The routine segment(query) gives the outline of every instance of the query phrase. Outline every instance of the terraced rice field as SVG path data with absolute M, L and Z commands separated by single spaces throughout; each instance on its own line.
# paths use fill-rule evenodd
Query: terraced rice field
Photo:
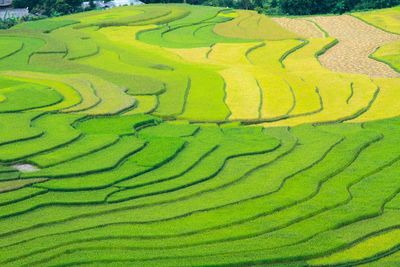
M 0 32 L 0 266 L 251 266 L 255 265 L 288 266 L 400 266 L 399 247 L 400 193 L 400 111 L 397 104 L 400 99 L 399 57 L 400 9 L 396 8 L 334 17 L 271 18 L 249 11 L 172 4 L 116 8 L 103 11 L 95 11 L 22 24 Z

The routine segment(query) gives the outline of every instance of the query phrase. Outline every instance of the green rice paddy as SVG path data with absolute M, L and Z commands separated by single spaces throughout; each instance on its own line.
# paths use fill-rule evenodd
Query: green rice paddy
M 334 37 L 308 39 L 281 27 L 268 17 L 250 11 L 172 4 L 114 8 L 25 23 L 0 32 L 0 266 L 7 266 L 305 266 L 400 266 L 399 242 L 400 198 L 400 114 L 398 107 L 400 78 L 373 78 L 363 75 L 333 72 L 323 67 L 317 57 L 338 42 Z M 385 30 L 399 33 L 399 8 L 353 14 Z M 371 56 L 396 68 L 400 68 L 398 42 L 382 46 Z M 36 168 L 32 170 L 23 168 L 26 163 Z

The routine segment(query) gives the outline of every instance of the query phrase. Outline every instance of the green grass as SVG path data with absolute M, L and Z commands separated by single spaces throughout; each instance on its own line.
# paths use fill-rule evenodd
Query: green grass
M 21 85 L 23 82 L 15 80 L 4 78 L 6 77 L 1 77 L 0 89 L 6 88 L 13 87 L 17 85 Z
M 24 83 L 24 84 L 9 88 L 3 88 L 0 90 L 0 94 L 4 96 L 5 100 L 0 103 L 0 112 L 12 112 L 28 110 L 55 105 L 63 100 L 63 97 L 56 91 L 46 86 L 30 83 Z
M 366 258 L 372 258 L 376 255 L 394 248 L 398 243 L 398 238 L 399 230 L 397 229 L 373 237 L 368 239 L 361 243 L 341 252 L 336 253 L 330 256 L 310 262 L 312 264 L 326 264 L 340 264 L 352 262 L 358 262 L 363 260 Z
M 80 175 L 103 171 L 114 168 L 128 157 L 144 148 L 145 143 L 133 136 L 124 136 L 114 144 L 99 151 L 91 153 L 85 156 L 49 167 L 35 172 L 25 174 L 24 177 L 30 178 L 35 177 L 53 177 L 57 178 Z M 86 162 L 86 164 L 82 165 L 82 161 Z
M 95 188 L 102 189 L 118 182 L 138 175 L 157 167 L 170 159 L 183 148 L 184 142 L 178 139 L 164 138 L 165 139 L 157 138 L 149 141 L 143 149 L 129 157 L 125 160 L 116 168 L 106 172 L 96 173 L 75 177 L 69 177 L 61 179 L 56 179 L 37 185 L 43 188 L 47 188 L 53 190 L 69 190 L 89 190 Z M 162 151 L 159 147 L 163 147 Z
M 90 16 L 86 17 L 81 15 L 72 15 L 71 18 L 79 19 L 82 23 L 81 25 L 77 25 L 77 28 L 94 26 L 105 27 L 113 26 L 136 25 L 161 24 L 169 22 L 186 16 L 189 12 L 184 6 L 176 5 L 178 6 L 171 5 L 167 7 L 155 5 L 147 5 L 143 7 L 137 7 L 119 8 L 102 12 L 91 12 Z
M 36 118 L 43 114 L 40 112 L 29 112 L 27 113 L 6 113 L 0 114 L 0 136 L 1 144 L 11 143 L 13 142 L 20 141 L 37 137 L 43 134 L 43 131 L 40 129 L 31 127 L 32 120 Z
M 293 39 L 300 38 L 300 36 L 289 31 L 279 25 L 266 16 L 258 14 L 255 11 L 239 10 L 235 12 L 237 12 L 239 16 L 236 18 L 227 22 L 218 24 L 214 28 L 214 32 L 219 35 L 227 37 L 236 38 L 248 39 L 269 40 L 274 40 Z
M 71 75 L 69 76 L 65 75 L 45 74 L 34 72 L 25 72 L 21 73 L 17 72 L 12 72 L 11 75 L 18 75 L 23 77 L 32 79 L 39 78 L 38 83 L 43 82 L 40 80 L 53 81 L 50 83 L 44 83 L 56 89 L 59 88 L 59 92 L 64 92 L 68 91 L 68 95 L 64 98 L 73 98 L 73 101 L 77 102 L 77 94 L 79 94 L 80 102 L 70 107 L 63 109 L 63 112 L 67 112 L 86 111 L 100 104 L 101 100 L 97 95 L 93 87 L 93 83 L 84 76 L 82 75 Z M 71 87 L 73 90 L 72 92 Z
M 224 101 L 225 96 L 224 87 L 224 82 L 222 78 L 214 72 L 204 69 L 194 69 L 190 73 L 191 82 L 188 96 L 186 100 L 186 104 L 184 112 L 179 117 L 183 119 L 196 120 L 224 120 L 229 114 L 229 110 Z M 207 105 L 207 109 L 204 111 L 204 105 Z M 204 98 L 208 101 L 203 102 Z
M 28 65 L 29 58 L 34 51 L 38 49 L 45 44 L 45 41 L 41 39 L 29 38 L 16 37 L 12 37 L 11 40 L 15 40 L 24 43 L 23 49 L 17 53 L 1 59 L 0 60 L 1 63 L 0 70 L 15 70 L 32 69 L 32 67 Z
M 216 35 L 212 30 L 214 25 L 231 19 L 227 17 L 217 16 L 225 10 L 221 8 L 213 8 L 202 6 L 193 7 L 189 6 L 184 6 L 190 13 L 182 19 L 176 20 L 157 28 L 141 32 L 137 36 L 138 40 L 151 44 L 159 45 L 163 47 L 174 48 L 180 48 L 203 47 L 209 46 L 217 41 L 224 42 L 243 42 L 243 40 L 232 38 L 228 38 Z
M 37 77 L 31 73 L 19 72 L 5 72 L 8 74 L 12 74 L 7 78 L 18 80 L 29 83 L 35 83 L 41 86 L 46 86 L 51 89 L 50 93 L 59 95 L 59 100 L 54 103 L 45 105 L 37 110 L 52 111 L 59 110 L 69 108 L 76 106 L 82 102 L 82 98 L 79 92 L 70 86 L 66 84 L 56 81 L 44 79 L 37 79 L 41 76 L 37 74 Z M 40 96 L 38 91 L 38 96 L 31 96 L 32 100 L 29 101 L 38 101 L 35 99 L 41 97 L 41 101 L 45 101 L 44 96 L 40 97 Z M 28 90 L 28 85 L 26 90 L 22 85 L 22 91 Z M 17 96 L 21 99 L 24 98 L 20 95 Z M 32 90 L 30 94 L 35 94 Z M 25 95 L 29 95 L 28 91 Z M 35 78 L 30 78 L 34 76 Z M 52 98 L 48 97 L 50 99 Z
M 23 48 L 23 44 L 22 42 L 18 40 L 14 40 L 6 38 L 5 39 L 4 37 L 0 39 L 1 48 L 0 49 L 0 59 L 7 57 L 17 52 Z
M 165 257 L 167 253 L 170 255 L 181 255 L 180 251 L 187 251 L 186 253 L 190 255 L 194 253 L 196 253 L 193 255 L 199 254 L 208 253 L 209 249 L 211 249 L 221 251 L 228 251 L 230 250 L 230 246 L 232 246 L 232 248 L 235 248 L 234 242 L 233 244 L 227 247 L 226 245 L 224 246 L 219 246 L 218 244 L 212 245 L 208 245 L 204 247 L 204 252 L 202 253 L 203 248 L 198 246 L 195 248 L 188 247 L 177 250 L 176 249 L 176 254 L 173 254 L 175 250 L 172 249 L 167 252 L 164 252 L 164 254 L 161 250 L 159 255 L 164 255 Z M 228 214 L 233 214 L 237 215 L 242 213 L 237 210 L 241 208 L 242 212 L 250 211 L 253 209 L 244 209 L 243 207 L 237 207 L 235 213 L 226 212 L 222 213 L 221 214 L 226 221 L 226 219 Z M 246 241 L 242 242 L 242 246 L 250 245 L 251 243 L 256 244 L 256 240 L 252 240 L 251 242 Z M 193 226 L 197 223 L 195 222 L 201 222 L 197 219 L 193 219 L 190 224 L 185 224 L 184 222 L 184 225 L 189 225 Z M 277 244 L 276 241 L 280 239 L 278 238 L 275 242 L 273 239 L 268 242 L 269 244 L 273 245 Z M 153 228 L 153 232 L 151 233 L 153 236 L 154 232 L 154 228 L 155 230 L 156 228 L 155 224 L 152 228 Z M 259 242 L 258 244 L 263 244 L 263 248 L 267 246 L 266 242 L 265 244 Z M 124 245 L 124 241 L 119 241 L 119 242 L 123 242 L 123 244 L 119 243 L 121 247 Z M 127 254 L 128 258 L 132 257 L 132 254 L 128 255 Z M 62 262 L 64 261 L 58 261 L 61 259 L 57 259 L 57 263 Z M 85 246 L 83 243 L 82 246 L 77 246 L 84 248 Z M 116 255 L 120 255 L 122 258 L 123 256 L 117 252 Z M 215 216 L 213 216 L 213 221 L 215 221 Z M 150 243 L 155 244 L 155 240 Z M 212 216 L 209 214 L 207 214 L 207 216 Z M 301 234 L 301 231 L 297 232 Z M 142 241 L 143 244 L 146 241 Z M 134 255 L 140 255 L 135 253 Z M 201 221 L 204 221 L 205 217 L 204 219 Z M 115 245 L 117 244 L 113 244 L 111 245 Z M 193 252 L 189 251 L 193 250 Z M 162 244 L 165 244 L 165 240 L 164 243 Z M 86 253 L 83 254 L 87 255 Z M 76 254 L 79 255 L 79 253 Z M 142 233 L 143 235 L 143 230 Z M 241 243 L 237 244 L 238 245 Z
M 123 188 L 127 188 L 143 186 L 161 181 L 172 179 L 181 175 L 186 171 L 193 167 L 201 160 L 214 150 L 216 147 L 216 143 L 208 143 L 204 141 L 199 137 L 192 140 L 188 140 L 186 145 L 182 152 L 177 155 L 172 161 L 151 172 L 145 173 L 134 178 L 117 184 L 117 186 Z M 124 190 L 112 195 L 107 200 L 111 202 L 118 200 L 129 198 L 132 196 L 129 191 Z
M 14 180 L 20 178 L 20 174 L 17 172 L 2 172 L 4 173 L 0 173 L 0 179 L 1 181 Z
M 71 204 L 80 205 L 89 203 L 96 204 L 100 204 L 106 195 L 110 193 L 116 189 L 110 188 L 106 190 L 96 191 L 96 190 L 77 192 L 50 192 L 46 189 L 36 188 L 36 192 L 41 192 L 41 194 L 35 194 L 31 196 L 30 201 L 26 202 L 20 201 L 15 201 L 7 206 L 0 206 L 0 209 L 2 209 L 2 214 L 7 216 L 7 214 L 11 215 L 14 214 L 23 213 L 36 207 L 46 206 L 53 205 L 66 205 Z M 11 192 L 9 192 L 10 197 L 16 196 L 16 194 Z M 9 210 L 11 206 L 14 206 L 13 210 Z
M 31 197 L 45 193 L 46 191 L 45 189 L 41 189 L 29 187 L 18 190 L 8 192 L 0 195 L 0 206 L 2 206 L 15 202 L 22 201 L 22 200 L 31 198 Z
M 230 129 L 229 132 L 232 132 L 233 135 L 237 135 L 241 133 L 236 131 L 238 130 L 233 129 Z M 181 212 L 184 210 L 181 209 L 177 209 Z M 247 131 L 248 134 L 252 132 Z M 207 197 L 207 195 L 203 196 L 206 197 Z M 223 201 L 223 199 L 219 200 L 222 201 Z M 198 202 L 200 204 L 201 202 L 202 201 Z M 191 205 L 187 206 L 189 208 L 190 206 Z M 253 133 L 256 131 L 252 131 Z M 184 207 L 186 206 L 182 206 L 182 208 Z M 251 210 L 250 208 L 249 212 Z M 246 210 L 248 210 L 247 208 Z M 200 221 L 199 222 L 200 224 Z
M 39 39 L 45 42 L 44 45 L 34 51 L 36 53 L 58 53 L 63 54 L 66 52 L 66 48 L 65 43 L 60 40 L 54 38 L 44 30 L 29 28 L 23 28 L 22 26 L 23 24 L 19 24 L 9 30 L 10 32 L 10 36 L 14 36 L 21 40 L 21 38 L 29 37 L 33 39 Z M 24 49 L 26 45 L 30 45 L 24 41 Z M 45 21 L 42 23 L 47 24 L 47 22 Z M 20 29 L 16 26 L 21 26 Z M 43 22 L 41 21 L 35 21 L 38 22 Z
M 161 137 L 181 137 L 190 136 L 194 134 L 195 132 L 199 130 L 199 126 L 192 125 L 188 124 L 177 125 L 173 124 L 167 124 L 166 123 L 153 127 L 145 128 L 139 132 L 139 137 L 142 138 L 146 139 L 146 137 L 152 137 L 150 136 Z
M 67 53 L 65 58 L 69 60 L 74 60 L 90 56 L 97 54 L 99 49 L 95 41 L 91 39 L 88 35 L 81 32 L 73 29 L 73 25 L 69 27 L 64 27 L 56 30 L 51 33 L 51 36 L 65 43 L 67 49 Z
M 79 63 L 84 64 L 114 72 L 120 73 L 133 74 L 129 71 L 130 65 L 125 63 L 120 60 L 118 54 L 108 50 L 104 49 L 100 49 L 99 54 L 92 57 L 79 59 Z M 141 86 L 136 85 L 129 88 L 129 94 L 134 95 L 150 95 L 155 94 L 157 95 L 162 93 L 164 86 L 161 81 L 154 78 L 136 75 L 135 79 L 137 84 Z
M 12 167 L 0 165 L 0 172 L 10 172 L 17 171 Z
M 7 144 L 0 147 L 0 160 L 5 162 L 20 160 L 29 156 L 45 151 L 53 149 L 57 147 L 62 146 L 76 139 L 80 136 L 80 133 L 71 126 L 72 123 L 84 117 L 80 115 L 68 115 L 59 114 L 55 115 L 50 115 L 42 116 L 35 120 L 32 126 L 44 132 L 43 134 L 34 138 L 14 143 Z
M 135 96 L 136 101 L 135 104 L 136 104 L 133 110 L 130 110 L 124 113 L 124 115 L 128 115 L 139 114 L 144 113 L 142 114 L 147 114 L 152 112 L 157 108 L 158 104 L 158 96 Z
M 127 135 L 131 135 L 135 133 L 135 128 L 143 125 L 150 124 L 154 124 L 161 121 L 156 118 L 149 115 L 130 115 L 132 116 L 116 117 L 97 117 L 82 121 L 76 124 L 76 128 L 81 131 L 87 134 L 108 134 Z
M 4 181 L 0 182 L 1 186 L 2 186 L 1 193 L 4 193 L 12 191 L 18 190 L 25 187 L 32 186 L 33 184 L 42 182 L 46 180 L 48 180 L 44 178 L 41 178 L 37 179 L 21 179 Z
M 112 66 L 106 65 L 106 69 L 102 69 L 100 64 L 100 67 L 91 66 L 91 63 L 85 64 L 80 64 L 76 61 L 67 61 L 69 62 L 62 61 L 63 55 L 57 54 L 36 54 L 31 57 L 31 63 L 42 67 L 42 68 L 51 66 L 55 70 L 62 72 L 78 72 L 92 75 L 125 88 L 124 92 L 128 88 L 130 89 L 138 94 L 147 94 L 153 92 L 159 92 L 162 90 L 163 86 L 161 82 L 141 75 L 136 75 L 119 72 L 114 69 L 111 69 Z M 92 65 L 93 64 L 100 61 L 103 66 L 105 63 L 101 61 L 101 58 L 93 59 Z
M 100 100 L 97 104 L 89 109 L 83 111 L 82 113 L 90 115 L 112 115 L 120 113 L 132 107 L 135 103 L 135 99 L 124 92 L 126 91 L 121 87 L 97 77 L 93 76 L 86 76 L 86 78 L 90 83 L 91 87 L 96 95 Z
M 79 140 L 73 143 L 52 151 L 29 158 L 29 161 L 33 163 L 41 168 L 47 167 L 55 165 L 81 157 L 99 150 L 102 150 L 114 144 L 118 141 L 118 135 L 114 135 L 110 134 L 106 135 L 98 134 L 90 134 L 84 136 Z
M 78 21 L 72 20 L 57 20 L 59 21 L 53 20 L 37 20 L 39 21 L 35 21 L 19 24 L 14 27 L 16 29 L 31 29 L 40 30 L 46 33 L 49 33 L 56 29 L 64 27 L 69 25 L 78 23 Z
M 349 125 L 349 127 L 335 126 L 330 126 L 319 127 L 320 130 L 315 129 L 313 135 L 310 135 L 310 127 L 294 128 L 291 133 L 298 136 L 300 144 L 298 152 L 303 154 L 296 155 L 295 151 L 298 151 L 297 149 L 280 159 L 278 154 L 290 151 L 290 137 L 284 138 L 284 131 L 278 129 L 273 131 L 271 129 L 270 134 L 284 139 L 283 145 L 287 147 L 274 156 L 268 154 L 242 157 L 235 159 L 236 163 L 226 165 L 226 171 L 223 171 L 215 177 L 218 177 L 226 172 L 224 179 L 223 176 L 216 178 L 204 183 L 166 194 L 165 196 L 161 195 L 153 200 L 144 198 L 139 203 L 137 198 L 134 205 L 141 205 L 145 203 L 155 203 L 167 200 L 171 201 L 168 206 L 151 206 L 128 216 L 134 216 L 135 220 L 139 220 L 141 217 L 146 220 L 153 220 L 157 218 L 163 218 L 165 215 L 173 211 L 184 213 L 186 209 L 187 211 L 193 210 L 196 207 L 213 207 L 214 205 L 223 205 L 223 203 L 229 203 L 233 194 L 237 200 L 243 198 L 243 200 L 249 197 L 257 195 L 257 192 L 264 194 L 267 193 L 265 197 L 258 198 L 237 203 L 238 205 L 230 205 L 226 207 L 204 213 L 194 214 L 188 217 L 183 217 L 179 221 L 174 220 L 152 224 L 148 226 L 135 225 L 118 226 L 119 225 L 90 229 L 92 223 L 99 224 L 114 221 L 118 216 L 116 214 L 126 214 L 123 217 L 127 219 L 128 214 L 123 208 L 119 211 L 116 210 L 109 215 L 100 213 L 96 217 L 70 221 L 71 226 L 68 226 L 64 223 L 60 227 L 63 227 L 62 231 L 66 230 L 65 227 L 70 229 L 79 229 L 83 224 L 86 229 L 87 226 L 88 230 L 68 234 L 68 240 L 61 240 L 57 236 L 42 237 L 38 246 L 31 242 L 39 242 L 37 239 L 30 241 L 24 245 L 33 249 L 35 247 L 38 251 L 28 257 L 30 260 L 26 261 L 26 258 L 21 258 L 20 264 L 31 262 L 48 256 L 57 255 L 67 248 L 75 251 L 75 248 L 80 247 L 84 254 L 74 252 L 78 260 L 82 255 L 88 255 L 85 251 L 85 244 L 91 245 L 89 241 L 93 238 L 93 241 L 103 237 L 103 232 L 107 228 L 108 238 L 121 236 L 119 233 L 133 233 L 128 235 L 134 238 L 136 231 L 142 234 L 148 233 L 149 236 L 165 233 L 167 228 L 169 232 L 174 233 L 178 236 L 169 238 L 169 241 L 166 243 L 165 239 L 158 242 L 164 246 L 175 245 L 177 240 L 184 243 L 180 243 L 183 246 L 187 246 L 187 252 L 190 256 L 190 244 L 199 242 L 209 242 L 210 240 L 224 240 L 225 237 L 232 238 L 233 236 L 244 237 L 251 234 L 256 236 L 258 231 L 265 231 L 264 225 L 269 225 L 270 228 L 274 229 L 276 223 L 283 226 L 287 225 L 284 220 L 296 221 L 296 216 L 303 220 L 305 224 L 307 221 L 305 216 L 314 216 L 315 212 L 325 211 L 327 203 L 331 203 L 334 208 L 337 205 L 333 203 L 338 201 L 337 193 L 330 193 L 329 187 L 338 188 L 333 181 L 346 181 L 348 184 L 354 183 L 348 179 L 343 172 L 337 172 L 335 169 L 325 169 L 336 165 L 338 171 L 351 162 L 352 158 L 356 160 L 354 164 L 361 164 L 357 169 L 355 165 L 348 171 L 348 175 L 354 180 L 354 172 L 359 172 L 358 169 L 365 173 L 373 171 L 373 168 L 377 168 L 368 164 L 370 162 L 369 158 L 376 158 L 375 152 L 377 154 L 387 150 L 387 147 L 392 146 L 391 142 L 396 142 L 395 139 L 386 143 L 379 142 L 374 144 L 379 136 L 377 133 L 371 131 L 361 130 L 358 125 Z M 285 201 L 294 201 L 293 198 L 297 193 L 299 196 L 305 193 L 304 188 L 309 188 L 310 191 L 313 187 L 305 186 L 307 179 L 323 179 L 317 174 L 324 173 L 325 177 L 329 177 L 331 172 L 335 174 L 332 182 L 326 184 L 326 190 L 324 184 L 317 196 L 319 197 L 309 200 L 305 200 L 304 204 L 299 203 L 294 206 L 288 206 L 284 211 L 273 213 L 270 216 L 262 217 L 256 220 L 250 220 L 247 223 L 246 220 L 236 226 L 217 228 L 208 233 L 200 231 L 197 233 L 194 232 L 186 238 L 180 237 L 178 233 L 184 233 L 185 231 L 193 231 L 189 229 L 201 229 L 204 228 L 203 222 L 207 221 L 206 217 L 213 218 L 212 223 L 210 220 L 206 227 L 212 227 L 215 224 L 216 228 L 222 221 L 224 225 L 230 225 L 231 223 L 253 215 L 250 215 L 261 211 L 264 213 L 266 212 L 265 208 L 272 209 L 274 205 L 282 205 Z M 50 203 L 57 203 L 65 205 L 66 203 L 95 203 L 101 201 L 105 196 L 111 192 L 107 190 L 102 190 L 93 191 L 93 193 L 89 193 L 87 191 L 81 191 L 87 197 L 83 200 L 79 195 L 72 195 L 69 197 L 68 194 L 61 195 L 61 193 L 56 197 L 56 193 L 46 194 L 34 197 L 30 203 L 15 203 L 7 209 L 10 212 L 17 213 L 34 208 L 35 206 L 49 205 Z M 254 160 L 254 164 L 261 164 L 264 161 L 263 167 L 254 172 L 250 172 L 245 180 L 250 179 L 248 182 L 232 183 L 231 186 L 224 186 L 218 190 L 219 193 L 215 195 L 213 193 L 214 190 L 206 191 L 209 193 L 200 194 L 197 197 L 191 197 L 185 201 L 171 201 L 178 197 L 178 199 L 186 194 L 189 194 L 189 196 L 197 191 L 193 191 L 197 187 L 200 193 L 209 186 L 205 184 L 210 183 L 210 185 L 220 180 L 222 186 L 228 182 L 226 178 L 235 179 L 231 177 L 233 174 L 240 175 L 239 172 L 246 171 L 239 168 L 243 168 L 240 164 L 247 165 Z M 272 190 L 273 187 L 265 185 L 265 181 L 269 181 L 271 184 L 273 181 L 264 176 L 269 175 L 272 178 L 277 176 L 277 172 L 282 172 L 284 178 L 291 173 L 296 173 L 296 170 L 306 167 L 305 172 L 297 173 L 294 177 L 288 180 L 287 185 L 283 186 L 288 188 L 278 194 L 282 194 L 281 199 L 275 194 L 269 195 L 265 189 Z M 243 141 L 245 136 L 252 136 L 256 142 L 266 143 L 262 141 L 265 137 L 260 136 L 260 128 L 236 128 L 234 127 L 223 128 L 229 141 L 231 138 L 237 138 Z M 241 248 L 254 247 L 255 244 L 263 244 L 263 247 L 268 247 L 268 244 L 275 245 L 278 242 L 293 242 L 291 235 L 283 235 L 279 238 L 278 234 L 276 238 L 270 237 L 267 243 L 258 241 L 260 239 L 255 237 L 251 239 L 251 242 L 246 239 L 241 244 Z M 225 243 L 224 247 L 216 243 L 213 245 L 196 246 L 195 254 L 202 254 L 203 249 L 205 253 L 211 249 L 218 251 L 222 249 L 229 251 L 236 248 L 234 244 Z M 112 197 L 107 199 L 112 202 L 117 200 L 120 201 L 137 195 L 140 191 L 135 192 L 131 190 L 122 191 L 111 195 Z M 379 123 L 369 124 L 366 127 L 374 130 L 384 130 L 385 136 L 395 136 L 391 132 L 396 132 L 396 129 L 388 128 L 386 131 Z M 286 252 L 279 248 L 272 250 L 274 252 L 270 258 L 274 258 L 274 255 L 289 255 L 287 257 L 291 257 L 291 251 L 294 253 L 299 253 L 297 250 L 291 250 L 289 246 Z M 291 170 L 287 168 L 288 162 L 294 162 L 289 157 L 290 156 L 297 159 L 302 158 L 304 162 L 302 167 L 300 165 Z M 331 145 L 337 143 L 340 135 L 346 136 L 346 139 L 339 144 L 333 147 L 333 150 L 327 154 L 326 157 L 322 155 Z M 110 241 L 109 245 L 118 247 L 130 244 L 129 239 L 124 238 L 122 242 L 119 238 L 117 243 Z M 54 243 L 57 239 L 59 242 L 65 242 L 64 246 L 49 250 L 45 244 Z M 157 239 L 143 240 L 141 241 L 142 246 L 157 246 Z M 94 206 L 92 211 L 78 206 L 72 209 L 77 210 L 73 214 L 79 214 L 79 209 L 81 212 L 92 212 L 97 209 Z M 84 232 L 87 239 L 78 242 L 77 245 L 68 245 L 70 241 L 75 240 L 74 243 L 78 241 Z M 365 155 L 367 158 L 358 158 L 357 153 L 371 143 L 371 147 L 361 153 L 360 155 Z M 325 150 L 321 149 L 319 157 L 323 156 L 319 162 L 318 156 L 315 154 L 316 148 L 320 149 L 322 144 L 325 144 Z M 118 254 L 118 249 L 115 255 L 118 255 L 119 259 L 113 258 L 115 256 L 111 255 L 110 260 L 117 261 L 125 258 L 122 254 Z M 250 255 L 252 258 L 258 258 L 265 254 L 251 254 L 251 251 L 240 255 Z M 303 238 L 310 233 L 307 232 L 302 233 L 306 228 L 302 228 L 303 231 L 295 231 L 293 233 L 302 233 L 298 238 Z M 176 250 L 176 255 L 181 255 L 178 251 L 183 251 L 184 248 L 178 250 L 168 249 L 168 254 L 175 253 Z M 227 262 L 224 258 L 213 257 L 213 262 Z M 14 254 L 17 252 L 13 249 L 18 248 L 14 246 L 5 248 L 8 251 Z M 130 202 L 123 202 L 120 204 L 116 204 L 115 208 L 126 206 Z M 146 189 L 144 192 L 148 193 L 151 187 L 145 185 L 138 188 Z M 29 238 L 29 235 L 35 235 L 31 230 L 29 235 L 26 234 L 20 236 L 24 238 Z M 326 220 L 321 219 L 321 227 L 326 227 Z M 132 257 L 133 254 L 137 259 L 140 259 L 141 255 L 136 253 L 132 254 L 128 258 Z M 131 180 L 133 181 L 136 179 L 139 181 L 146 176 L 138 176 Z M 266 205 L 264 201 L 269 199 L 272 201 L 270 205 Z M 57 263 L 64 262 L 62 254 L 58 260 Z M 308 248 L 301 245 L 296 247 L 304 249 L 306 252 Z M 189 176 L 198 177 L 195 172 L 189 171 L 192 174 Z M 196 164 L 210 166 L 210 164 L 206 162 Z M 60 214 L 59 220 L 68 214 Z M 89 258 L 89 262 L 100 258 Z M 346 200 L 346 186 L 343 191 Z M 315 225 L 309 230 L 315 232 Z M 160 250 L 157 255 L 165 255 Z M 144 182 L 150 182 L 155 185 L 151 180 L 144 180 Z M 46 183 L 40 185 L 40 187 L 46 187 Z M 211 131 L 212 136 L 215 136 L 215 131 Z M 271 161 L 269 164 L 265 164 L 268 159 Z M 56 219 L 54 212 L 51 218 Z M 182 135 L 181 130 L 178 131 L 178 135 Z M 236 145 L 238 144 L 235 139 L 232 140 Z M 272 220 L 269 224 L 264 220 Z M 394 157 L 398 154 L 393 150 Z M 43 248 L 43 251 L 38 254 L 37 252 Z M 209 188 L 211 189 L 218 185 L 216 184 Z M 307 201 L 311 201 L 316 204 L 307 203 Z M 310 247 L 312 252 L 315 245 Z M 145 128 L 147 132 L 152 128 Z M 311 157 L 307 161 L 305 156 Z M 313 166 L 308 170 L 306 166 Z M 151 179 L 151 175 L 144 179 Z M 226 213 L 219 209 L 226 209 Z M 235 257 L 235 261 L 242 256 Z M 228 218 L 233 220 L 230 224 Z M 200 131 L 208 131 L 206 128 Z M 337 162 L 334 165 L 330 161 Z M 133 187 L 141 184 L 133 184 Z M 319 245 L 322 250 L 324 246 Z M 170 216 L 177 216 L 170 213 Z M 153 155 L 154 152 L 148 152 Z M 176 158 L 171 161 L 172 164 Z M 311 164 L 317 160 L 317 163 Z M 65 183 L 71 185 L 71 182 Z M 203 198 L 208 201 L 202 201 Z M 304 212 L 301 207 L 304 206 Z M 2 213 L 7 214 L 5 210 Z M 388 163 L 382 162 L 383 165 Z M 126 182 L 121 184 L 122 187 Z M 390 158 L 386 160 L 390 162 Z M 289 197 L 285 196 L 285 192 Z M 251 145 L 254 150 L 254 145 Z M 310 210 L 311 206 L 314 209 Z M 183 228 L 182 225 L 187 225 Z M 221 136 L 223 142 L 224 138 Z M 286 166 L 285 168 L 279 166 Z M 298 191 L 300 187 L 302 190 Z M 276 220 L 274 217 L 278 216 Z M 231 263 L 232 258 L 229 259 Z M 233 167 L 236 166 L 237 170 Z M 246 226 L 247 224 L 252 227 Z M 160 131 L 162 134 L 164 131 Z M 214 138 L 212 140 L 218 140 Z M 148 156 L 143 158 L 149 158 Z M 276 203 L 271 206 L 272 203 Z M 34 223 L 40 223 L 40 221 Z M 282 231 L 286 230 L 286 227 Z

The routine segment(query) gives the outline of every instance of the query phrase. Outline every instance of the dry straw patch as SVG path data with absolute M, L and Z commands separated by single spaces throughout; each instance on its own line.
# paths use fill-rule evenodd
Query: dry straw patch
M 315 22 L 328 32 L 330 36 L 334 36 L 339 40 L 338 44 L 319 57 L 322 64 L 328 69 L 339 72 L 365 74 L 375 78 L 387 78 L 400 77 L 398 73 L 385 64 L 369 58 L 370 55 L 379 47 L 385 44 L 400 40 L 400 36 L 388 33 L 367 24 L 360 20 L 348 15 L 340 16 L 322 16 L 309 18 Z
M 294 19 L 283 17 L 277 17 L 271 19 L 283 27 L 301 36 L 303 36 L 309 38 L 322 38 L 324 37 L 324 33 L 315 25 L 311 22 L 305 20 L 299 19 Z
M 310 21 L 313 21 L 329 34 L 329 35 L 338 39 L 339 43 L 318 58 L 323 66 L 333 71 L 338 72 L 358 74 L 364 74 L 374 78 L 391 78 L 400 77 L 400 74 L 395 71 L 386 64 L 374 60 L 369 57 L 378 47 L 390 43 L 400 40 L 400 36 L 383 31 L 349 15 L 343 15 L 339 16 L 319 16 L 307 18 L 308 21 L 301 19 L 277 18 L 273 18 L 274 21 L 291 31 L 303 36 L 320 38 L 324 36 L 323 32 Z

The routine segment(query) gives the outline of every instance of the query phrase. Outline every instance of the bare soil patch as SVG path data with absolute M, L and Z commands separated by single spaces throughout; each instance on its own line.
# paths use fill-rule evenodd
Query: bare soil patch
M 22 172 L 33 172 L 41 170 L 35 166 L 31 164 L 17 164 L 10 166 Z

